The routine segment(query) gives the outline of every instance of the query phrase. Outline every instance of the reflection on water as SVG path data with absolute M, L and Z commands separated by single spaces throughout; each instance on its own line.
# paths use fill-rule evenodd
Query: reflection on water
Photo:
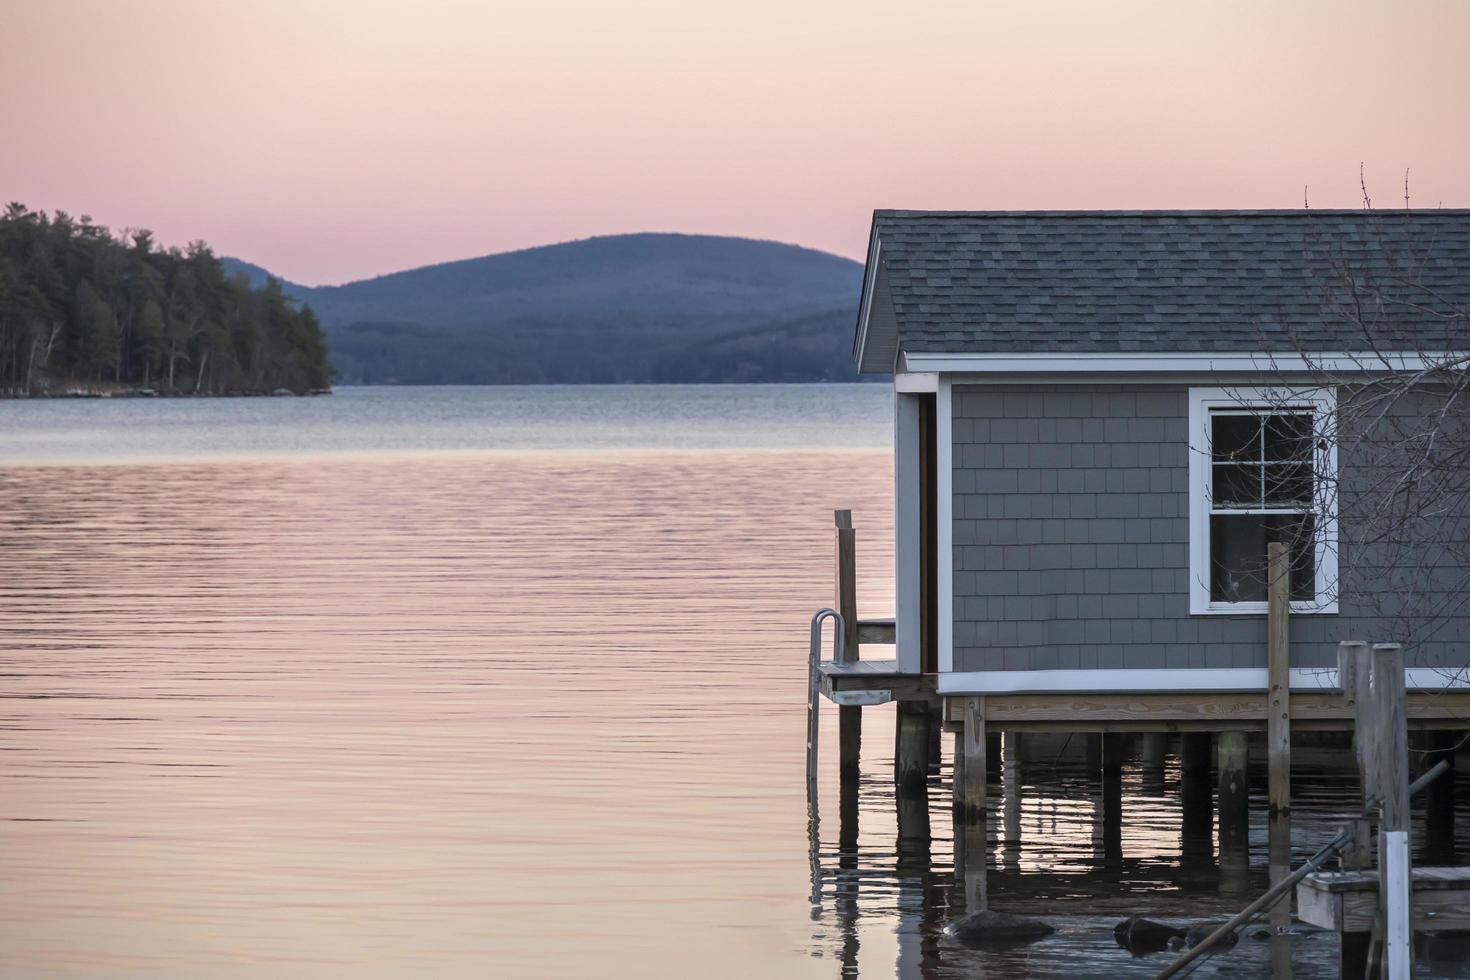
M 825 758 L 815 867 L 805 833 L 803 747 L 807 617 L 831 598 L 831 508 L 852 507 L 859 532 L 860 609 L 868 616 L 891 612 L 891 472 L 885 451 L 713 451 L 342 456 L 0 468 L 0 975 L 11 977 L 840 977 L 1056 977 L 1150 975 L 1161 957 L 1134 960 L 1111 943 L 1111 924 L 1131 911 L 1188 919 L 1241 905 L 1217 871 L 1207 823 L 1190 838 L 1176 770 L 1148 779 L 1135 761 L 1125 771 L 1122 825 L 1112 834 L 1077 746 L 1037 738 L 993 787 L 991 897 L 995 907 L 1051 917 L 1059 935 L 1006 954 L 965 950 L 940 935 L 957 905 L 946 764 L 931 779 L 932 842 L 897 841 L 892 779 L 893 709 L 866 710 L 861 792 L 843 799 L 833 757 Z M 1353 792 L 1347 771 L 1305 762 L 1296 774 L 1298 855 L 1322 841 Z M 1329 976 L 1333 941 L 1315 936 L 1298 944 L 1299 976 Z M 1251 976 L 1265 955 L 1248 941 L 1198 974 Z M 1264 882 L 1264 824 L 1252 824 L 1251 890 Z M 836 747 L 836 711 L 824 708 L 822 745 Z

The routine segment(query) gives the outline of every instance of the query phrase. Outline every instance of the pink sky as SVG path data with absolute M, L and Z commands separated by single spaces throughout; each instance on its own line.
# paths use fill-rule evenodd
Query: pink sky
M 860 258 L 872 208 L 1299 207 L 1307 184 L 1313 207 L 1356 206 L 1361 160 L 1378 206 L 1400 206 L 1406 166 L 1415 206 L 1470 206 L 1470 4 L 1455 0 L 1395 4 L 1354 0 L 940 3 L 659 0 L 655 2 L 234 2 L 2 0 L 0 198 L 90 216 L 113 227 L 148 226 L 169 244 L 196 238 L 306 284 L 344 281 L 422 264 L 599 234 L 653 230 L 777 238 Z

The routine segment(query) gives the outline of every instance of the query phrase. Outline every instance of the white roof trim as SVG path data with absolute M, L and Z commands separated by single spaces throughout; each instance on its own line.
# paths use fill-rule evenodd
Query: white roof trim
M 1141 373 L 1195 371 L 1200 372 L 1315 372 L 1326 371 L 1365 372 L 1427 369 L 1465 355 L 1459 352 L 1321 352 L 1308 355 L 1265 352 L 1149 352 L 927 353 L 908 352 L 903 355 L 906 372 L 987 373 L 1058 373 L 1083 372 Z
M 938 374 L 932 373 L 898 373 L 894 375 L 895 391 L 901 393 L 936 393 L 938 389 Z
M 868 255 L 862 295 L 860 299 L 860 311 L 858 323 L 858 333 L 855 348 L 855 359 L 861 373 L 867 338 L 870 313 L 880 268 L 878 263 L 881 252 L 881 238 L 875 234 Z

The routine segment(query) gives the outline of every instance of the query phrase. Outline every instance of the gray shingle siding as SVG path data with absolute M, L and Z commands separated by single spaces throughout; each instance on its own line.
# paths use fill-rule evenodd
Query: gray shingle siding
M 1184 385 L 1081 385 L 1065 387 L 956 386 L 953 393 L 953 502 L 954 666 L 957 671 L 1068 669 L 1265 667 L 1266 617 L 1189 615 L 1188 387 Z M 1381 594 L 1368 601 L 1361 584 L 1348 580 L 1336 614 L 1300 614 L 1291 619 L 1292 667 L 1334 667 L 1339 639 L 1404 640 L 1404 624 L 1385 618 Z M 1456 616 L 1408 651 L 1410 665 L 1437 666 L 1469 662 L 1470 617 Z M 1452 561 L 1425 579 L 1447 594 L 1465 588 L 1466 573 Z M 1364 471 L 1344 450 L 1339 461 L 1345 493 Z M 1349 513 L 1344 513 L 1340 535 L 1347 550 L 1354 535 Z M 1373 561 L 1362 561 L 1362 576 L 1373 581 Z

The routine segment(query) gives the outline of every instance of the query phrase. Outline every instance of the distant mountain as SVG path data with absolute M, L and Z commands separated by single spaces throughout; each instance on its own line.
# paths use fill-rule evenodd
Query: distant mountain
M 602 237 L 419 268 L 338 286 L 314 288 L 283 282 L 284 292 L 309 304 L 323 322 L 339 381 L 349 383 L 608 383 L 654 381 L 781 381 L 854 379 L 850 343 L 863 267 L 854 261 L 795 246 L 739 238 L 669 234 L 639 234 Z M 268 271 L 246 262 L 227 258 L 227 270 L 263 282 Z
M 231 277 L 244 274 L 253 288 L 260 288 L 272 274 L 263 267 L 235 258 L 225 257 L 221 259 L 226 276 Z M 303 287 L 281 279 L 284 291 L 288 295 L 304 299 L 311 291 L 309 287 Z

